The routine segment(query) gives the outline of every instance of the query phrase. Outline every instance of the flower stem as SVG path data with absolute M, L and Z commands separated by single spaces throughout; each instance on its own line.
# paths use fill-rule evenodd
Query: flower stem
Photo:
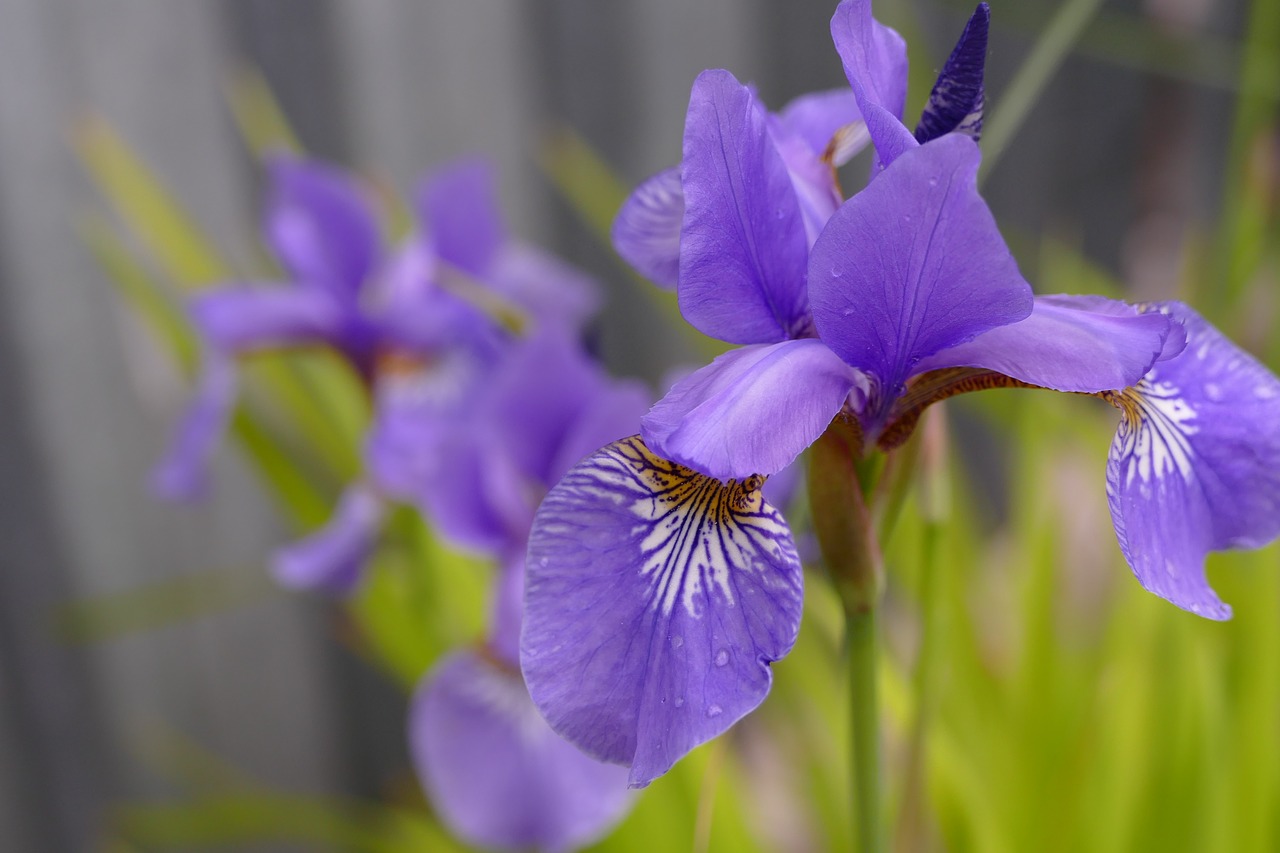
M 881 766 L 877 679 L 878 644 L 877 608 L 873 606 L 859 612 L 849 612 L 847 623 L 847 640 L 852 733 L 851 745 L 854 792 L 854 833 L 860 853 L 882 853 L 884 841 L 880 804 L 881 782 L 880 776 Z

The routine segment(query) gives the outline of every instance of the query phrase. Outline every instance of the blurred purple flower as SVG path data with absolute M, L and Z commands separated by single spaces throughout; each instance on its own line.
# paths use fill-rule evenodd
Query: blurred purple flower
M 786 521 L 760 496 L 761 477 L 783 470 L 840 415 L 857 422 L 866 449 L 901 442 L 925 404 L 965 390 L 1013 384 L 1104 396 L 1126 411 L 1111 464 L 1112 507 L 1124 552 L 1147 588 L 1207 616 L 1222 606 L 1203 583 L 1202 556 L 1211 548 L 1266 542 L 1280 531 L 1274 510 L 1280 487 L 1275 440 L 1217 429 L 1180 427 L 1179 412 L 1205 410 L 1209 395 L 1176 395 L 1163 376 L 1202 369 L 1188 360 L 1187 335 L 1208 342 L 1213 358 L 1243 364 L 1239 352 L 1188 321 L 1185 309 L 1144 310 L 1097 297 L 1033 297 L 976 186 L 988 9 L 979 5 L 946 65 L 915 134 L 900 122 L 900 38 L 872 20 L 869 0 L 845 0 L 836 11 L 831 30 L 878 158 L 868 186 L 834 210 L 811 240 L 794 170 L 780 151 L 771 118 L 748 88 L 723 71 L 703 72 L 692 90 L 678 185 L 669 174 L 642 185 L 620 215 L 620 251 L 642 270 L 676 271 L 677 295 L 684 318 L 705 333 L 741 346 L 681 380 L 643 419 L 641 434 L 605 447 L 568 472 L 539 509 L 530 540 L 522 663 L 533 700 L 556 730 L 594 756 L 631 766 L 631 785 L 645 785 L 695 746 L 719 734 L 759 704 L 770 689 L 770 664 L 790 651 L 799 627 L 803 575 Z M 663 199 L 681 201 L 679 240 L 637 240 L 637 222 L 658 222 L 657 186 Z M 1243 379 L 1261 426 L 1276 381 L 1259 368 Z M 1178 504 L 1179 539 L 1156 512 L 1164 500 Z M 1263 473 L 1230 460 L 1229 448 L 1269 463 Z M 1174 469 L 1183 475 L 1152 487 L 1149 478 Z M 1196 485 L 1204 475 L 1243 490 Z

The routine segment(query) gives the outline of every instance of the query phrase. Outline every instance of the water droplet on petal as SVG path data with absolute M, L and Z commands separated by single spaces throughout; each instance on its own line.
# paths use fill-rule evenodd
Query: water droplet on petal
M 671 639 L 672 648 L 677 649 L 683 646 L 684 641 L 681 636 L 673 636 Z
M 541 557 L 539 562 L 541 567 L 546 568 L 549 564 L 549 558 L 545 556 Z
M 714 662 L 717 667 L 722 667 L 728 664 L 729 654 L 726 649 L 721 649 L 715 654 Z
M 709 718 L 713 718 L 718 716 L 724 711 L 718 704 L 711 704 L 706 709 L 706 716 Z
M 1220 401 L 1222 398 L 1222 389 L 1217 383 L 1207 383 L 1204 387 L 1205 395 L 1212 401 Z
M 674 706 L 678 708 L 682 707 L 684 705 L 685 701 L 683 697 L 677 697 L 674 701 Z
M 928 184 L 930 187 L 934 187 L 938 185 L 938 177 L 932 177 L 928 179 Z

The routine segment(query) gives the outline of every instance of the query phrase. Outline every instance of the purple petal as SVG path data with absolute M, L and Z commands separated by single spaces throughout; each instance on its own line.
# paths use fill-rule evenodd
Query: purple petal
M 717 479 L 744 478 L 754 474 L 769 475 L 787 466 L 826 429 L 860 379 L 854 371 L 817 339 L 805 339 L 777 344 L 745 347 L 721 355 L 709 365 L 681 380 L 642 420 L 642 433 L 647 444 L 657 453 Z
M 923 358 L 967 341 L 988 330 L 1026 318 L 1031 312 L 1034 300 L 975 185 L 980 153 L 972 139 L 952 134 L 905 153 L 835 214 L 810 254 L 810 295 L 816 324 L 823 341 L 850 364 L 876 379 L 864 424 L 873 430 Z
M 600 390 L 583 408 L 567 431 L 558 448 L 548 475 L 547 486 L 554 485 L 571 467 L 602 446 L 635 433 L 645 413 L 652 405 L 653 397 L 649 389 L 642 383 L 635 381 L 614 380 Z
M 523 606 L 525 567 L 524 546 L 528 543 L 522 542 L 513 554 L 502 555 L 499 569 L 492 591 L 491 617 L 486 646 L 488 653 L 497 661 L 517 671 L 519 667 L 519 646 L 523 617 Z
M 441 260 L 471 275 L 484 278 L 499 249 L 508 239 L 499 209 L 493 169 L 486 160 L 468 159 L 457 162 L 434 173 L 419 188 L 417 200 L 418 212 L 426 227 L 436 254 Z
M 905 41 L 895 31 L 878 23 L 872 16 L 870 0 L 842 0 L 831 20 L 831 34 L 881 164 L 886 167 L 905 150 L 909 150 L 915 143 L 914 137 L 901 122 L 905 103 L 907 82 L 907 62 Z
M 763 701 L 771 684 L 770 664 L 787 654 L 796 639 L 800 621 L 803 577 L 791 535 L 783 518 L 760 497 L 758 482 L 722 484 L 652 455 L 636 436 L 607 446 L 571 470 L 543 501 L 529 541 L 521 664 L 534 702 L 554 729 L 592 756 L 631 766 L 630 784 L 642 787 L 663 773 L 691 749 L 721 733 Z
M 625 201 L 613 223 L 611 234 L 614 247 L 622 257 L 644 276 L 660 286 L 669 289 L 676 287 L 679 272 L 680 236 L 685 207 L 679 168 L 671 168 L 658 173 L 641 183 Z
M 207 492 L 209 462 L 216 444 L 224 432 L 234 406 L 236 391 L 235 366 L 222 354 L 215 351 L 207 354 L 195 396 L 183 415 L 164 456 L 151 473 L 150 483 L 153 493 L 166 500 L 183 501 L 199 498 Z
M 378 226 L 374 213 L 355 182 L 340 170 L 312 161 L 280 156 L 267 161 L 271 187 L 264 229 L 269 243 L 283 265 L 296 280 L 346 296 L 354 294 L 374 268 L 379 250 Z
M 978 5 L 940 74 L 935 84 L 914 135 L 921 144 L 951 132 L 960 132 L 978 140 L 981 134 L 984 103 L 984 89 L 983 82 L 990 13 L 988 5 L 984 2 Z
M 1209 550 L 1261 547 L 1280 534 L 1280 380 L 1183 304 L 1170 302 L 1151 307 L 1186 325 L 1187 345 L 1179 356 L 1159 363 L 1137 386 L 1112 399 L 1124 414 L 1111 449 L 1107 472 L 1108 499 L 1121 549 L 1143 587 L 1182 608 L 1212 619 L 1227 619 L 1232 612 L 1211 589 L 1205 577 L 1204 560 Z
M 821 158 L 830 148 L 833 155 L 832 163 L 837 166 L 842 165 L 858 152 L 868 139 L 865 135 L 854 132 L 850 127 L 863 123 L 854 93 L 849 88 L 803 94 L 789 102 L 779 114 L 780 123 L 791 133 L 802 139 L 815 157 Z M 860 138 L 862 145 L 854 144 Z
M 799 336 L 809 324 L 805 284 L 806 235 L 804 222 L 788 169 L 774 146 L 766 113 L 752 92 L 724 70 L 703 71 L 693 86 L 686 123 L 681 177 L 685 200 L 685 214 L 682 228 L 678 296 L 683 317 L 702 332 L 732 343 L 771 343 Z
M 386 505 L 378 495 L 364 485 L 356 484 L 344 492 L 332 516 L 323 528 L 300 540 L 277 551 L 270 567 L 277 582 L 288 588 L 320 590 L 337 595 L 345 595 L 351 592 L 361 577 L 362 570 L 376 544 Z
M 223 352 L 235 353 L 317 342 L 342 346 L 349 336 L 349 328 L 358 317 L 352 309 L 324 291 L 294 287 L 266 286 L 259 288 L 230 287 L 201 294 L 192 299 L 189 308 L 193 322 L 205 338 Z
M 631 802 L 624 769 L 596 762 L 557 736 L 539 717 L 517 673 L 505 669 L 475 652 L 462 652 L 450 656 L 435 667 L 414 696 L 409 713 L 409 746 L 414 763 L 427 794 L 450 830 L 469 843 L 488 849 L 565 851 L 579 848 L 604 834 L 627 810 Z
M 595 280 L 577 268 L 537 248 L 513 242 L 505 245 L 496 255 L 485 280 L 495 292 L 531 313 L 536 320 L 568 328 L 580 328 L 600 307 L 599 289 Z
M 1061 391 L 1089 393 L 1122 389 L 1137 383 L 1161 356 L 1172 331 L 1178 329 L 1174 340 L 1182 340 L 1180 327 L 1158 312 L 1139 313 L 1136 308 L 1108 300 L 1108 308 L 1100 310 L 1096 299 L 1061 295 L 1036 297 L 1032 314 L 1021 321 L 989 330 L 970 341 L 942 351 L 922 360 L 915 370 L 919 373 L 939 368 L 968 366 L 989 369 L 1034 385 Z

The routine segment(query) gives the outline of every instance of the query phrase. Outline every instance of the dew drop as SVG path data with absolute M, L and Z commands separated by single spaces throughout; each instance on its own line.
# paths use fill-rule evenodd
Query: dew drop
M 539 563 L 541 567 L 546 568 L 549 564 L 549 558 L 545 556 L 540 558 Z
M 1271 385 L 1261 384 L 1255 387 L 1254 392 L 1255 397 L 1259 399 L 1271 399 L 1275 397 L 1277 393 L 1276 387 Z
M 672 648 L 677 649 L 683 645 L 684 641 L 681 636 L 671 636 L 671 642 Z
M 718 704 L 711 704 L 706 709 L 706 716 L 709 718 L 713 718 L 718 716 L 724 711 Z
M 673 704 L 677 709 L 683 706 L 686 700 L 682 697 L 676 697 Z
M 938 177 L 932 177 L 928 179 L 928 184 L 930 187 L 934 187 L 938 185 Z
M 1207 383 L 1204 387 L 1205 395 L 1212 401 L 1220 401 L 1222 398 L 1222 389 L 1217 383 Z
M 714 662 L 717 667 L 722 667 L 728 664 L 729 654 L 726 649 L 721 649 L 715 654 Z

